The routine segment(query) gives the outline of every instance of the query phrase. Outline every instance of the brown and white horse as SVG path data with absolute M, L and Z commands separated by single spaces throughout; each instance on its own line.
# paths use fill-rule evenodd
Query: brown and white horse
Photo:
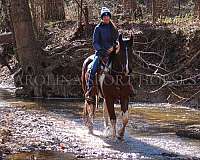
M 103 114 L 104 112 L 105 125 L 106 129 L 109 125 L 109 117 L 111 122 L 112 130 L 112 136 L 115 140 L 117 134 L 116 133 L 116 116 L 114 108 L 114 103 L 119 100 L 121 105 L 121 113 L 123 122 L 122 127 L 118 132 L 118 138 L 124 138 L 125 128 L 128 122 L 128 107 L 129 97 L 133 90 L 132 86 L 130 82 L 130 78 L 129 74 L 130 72 L 129 68 L 130 62 L 130 55 L 132 54 L 133 36 L 129 39 L 126 40 L 122 39 L 122 35 L 119 36 L 120 49 L 118 53 L 111 53 L 112 64 L 112 68 L 108 71 L 104 70 L 98 77 L 97 75 L 97 80 L 94 85 L 92 92 L 93 98 L 94 96 L 94 101 L 92 102 L 85 101 L 84 112 L 85 121 L 91 134 L 93 130 L 93 119 L 95 114 L 95 110 L 98 105 L 98 97 L 100 94 L 103 99 L 104 97 Z M 88 77 L 87 67 L 91 63 L 93 56 L 89 56 L 84 62 L 82 70 L 82 87 L 85 94 L 86 91 L 86 81 Z

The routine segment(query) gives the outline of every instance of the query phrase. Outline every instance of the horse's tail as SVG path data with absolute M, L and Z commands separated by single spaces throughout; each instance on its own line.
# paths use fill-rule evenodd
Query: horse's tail
M 82 69 L 81 81 L 82 89 L 85 95 L 86 91 L 86 80 L 85 75 L 87 71 L 87 65 L 86 64 L 88 63 L 85 63 L 86 59 L 83 64 Z
M 86 81 L 87 81 L 86 76 L 88 65 L 92 62 L 93 56 L 92 58 L 91 56 L 87 58 L 84 62 L 82 68 L 82 72 L 81 79 L 82 89 L 84 93 L 85 94 L 87 90 Z

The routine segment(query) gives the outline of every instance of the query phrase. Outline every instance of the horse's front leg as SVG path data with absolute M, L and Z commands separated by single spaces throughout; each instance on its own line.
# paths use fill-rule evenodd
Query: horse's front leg
M 110 120 L 112 127 L 112 138 L 115 139 L 116 137 L 116 117 L 114 107 L 114 100 L 111 98 L 105 98 L 105 102 L 107 109 L 110 119 Z
M 107 107 L 105 102 L 105 98 L 103 104 L 103 111 L 104 125 L 104 136 L 108 137 L 109 136 L 111 135 L 109 121 L 109 116 Z
M 104 99 L 103 106 L 103 111 L 104 123 L 104 127 L 107 129 L 109 126 L 109 119 L 108 110 Z
M 128 98 L 121 98 L 121 108 L 122 114 L 121 112 L 122 120 L 122 126 L 118 132 L 118 137 L 119 139 L 123 139 L 124 138 L 125 128 L 128 123 Z

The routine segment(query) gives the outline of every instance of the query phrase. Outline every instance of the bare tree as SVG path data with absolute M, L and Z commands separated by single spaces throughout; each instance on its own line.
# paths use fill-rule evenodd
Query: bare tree
M 200 0 L 194 0 L 195 6 L 194 10 L 195 14 L 198 18 L 199 20 L 200 18 Z
M 152 0 L 152 10 L 153 22 L 157 21 L 156 20 L 156 19 L 161 18 L 161 19 L 166 16 L 168 15 L 168 0 Z
M 10 5 L 9 0 L 0 0 L 1 7 L 0 5 L 1 9 L 1 17 L 3 20 L 2 29 L 4 29 L 4 30 L 9 32 L 12 31 L 12 25 L 10 20 L 9 5 Z
M 64 0 L 45 0 L 45 20 L 55 21 L 58 20 L 64 20 L 65 18 L 64 4 Z
M 44 0 L 30 0 L 30 4 L 32 16 L 34 29 L 37 36 L 38 38 L 40 34 L 41 35 L 42 35 L 44 30 L 44 20 L 45 22 L 44 15 Z
M 34 93 L 32 94 L 36 96 L 41 96 L 40 87 L 41 89 L 40 82 L 40 78 L 35 81 L 34 80 L 38 75 L 42 75 L 41 58 L 41 50 L 36 40 L 33 28 L 31 14 L 28 1 L 26 0 L 11 0 L 11 16 L 13 24 L 15 35 L 16 44 L 17 48 L 17 52 L 21 68 L 22 74 L 21 72 L 20 78 L 23 79 L 28 76 L 29 76 L 29 82 L 25 81 L 22 85 L 25 89 L 29 90 Z
M 156 8 L 156 0 L 152 0 L 152 10 L 153 22 L 157 21 L 156 20 L 156 11 L 157 13 Z
M 135 0 L 123 0 L 123 2 L 124 12 L 130 14 L 128 15 L 133 16 L 133 13 L 136 11 L 137 7 L 137 1 Z

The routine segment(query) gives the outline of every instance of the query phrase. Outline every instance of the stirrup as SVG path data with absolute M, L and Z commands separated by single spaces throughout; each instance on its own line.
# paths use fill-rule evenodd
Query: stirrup
M 88 102 L 94 102 L 94 99 L 91 97 L 85 97 L 85 100 Z
M 89 102 L 94 102 L 94 101 L 93 97 L 91 97 L 89 92 L 90 92 L 92 91 L 87 91 L 85 96 L 85 100 Z
M 90 103 L 94 103 L 95 102 L 93 98 L 94 97 L 88 96 L 87 97 L 86 95 L 85 100 Z

